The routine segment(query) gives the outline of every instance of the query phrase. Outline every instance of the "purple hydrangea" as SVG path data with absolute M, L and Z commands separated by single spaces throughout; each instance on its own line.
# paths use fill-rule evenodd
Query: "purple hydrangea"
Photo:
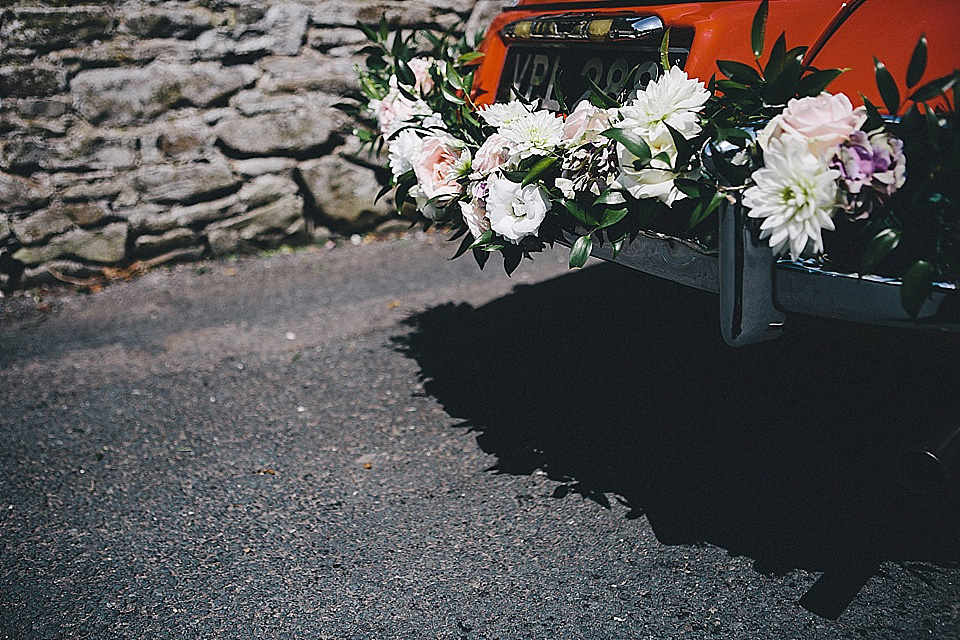
M 853 133 L 850 138 L 838 147 L 830 163 L 831 168 L 839 170 L 841 175 L 839 182 L 846 193 L 852 209 L 858 219 L 868 217 L 875 205 L 881 204 L 905 183 L 906 158 L 903 153 L 903 142 L 881 130 L 869 133 L 859 130 Z

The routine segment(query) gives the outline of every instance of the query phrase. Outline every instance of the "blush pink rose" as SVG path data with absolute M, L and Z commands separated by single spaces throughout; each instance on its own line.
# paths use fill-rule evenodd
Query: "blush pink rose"
M 488 138 L 478 150 L 472 166 L 475 171 L 485 174 L 490 172 L 500 167 L 506 163 L 511 155 L 512 145 L 509 139 L 499 133 L 495 133 Z
M 599 134 L 606 130 L 610 127 L 610 113 L 595 106 L 587 100 L 583 100 L 577 106 L 566 118 L 563 129 L 563 139 L 569 145 L 576 146 L 585 142 L 592 142 L 598 138 Z
M 772 119 L 759 135 L 760 146 L 766 151 L 771 140 L 788 136 L 802 139 L 806 141 L 812 153 L 821 158 L 849 139 L 853 132 L 859 129 L 867 119 L 865 109 L 861 107 L 854 109 L 849 99 L 843 94 L 831 94 L 824 92 L 818 96 L 791 99 L 783 112 Z
M 449 138 L 431 136 L 424 138 L 421 153 L 413 160 L 413 168 L 420 187 L 427 199 L 457 196 L 462 190 L 461 185 L 457 182 L 454 173 L 454 166 L 466 150 L 454 148 Z
M 426 94 L 430 92 L 434 86 L 433 80 L 429 72 L 435 61 L 433 58 L 415 58 L 409 61 L 408 65 L 413 72 L 416 79 L 415 88 L 415 92 Z

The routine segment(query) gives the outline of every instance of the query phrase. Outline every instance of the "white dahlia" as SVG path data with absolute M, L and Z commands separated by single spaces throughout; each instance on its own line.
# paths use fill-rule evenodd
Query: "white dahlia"
M 764 156 L 764 167 L 753 173 L 752 178 L 755 184 L 744 192 L 744 205 L 748 207 L 750 217 L 763 219 L 760 238 L 766 238 L 775 255 L 789 254 L 796 261 L 808 246 L 817 254 L 823 250 L 822 229 L 835 230 L 831 216 L 837 205 L 839 171 L 830 168 L 810 150 L 805 140 L 785 136 L 779 140 L 772 139 Z
M 506 103 L 498 103 L 482 106 L 479 111 L 480 117 L 489 125 L 495 127 L 502 127 L 518 119 L 531 113 L 527 106 L 521 102 L 516 100 Z
M 413 129 L 406 129 L 398 134 L 388 143 L 389 165 L 394 177 L 398 177 L 414 168 L 414 160 L 420 155 L 423 145 L 423 139 Z
M 521 117 L 509 123 L 501 129 L 502 135 L 513 142 L 513 160 L 520 160 L 535 155 L 543 155 L 551 152 L 563 142 L 564 119 L 548 111 L 538 111 Z
M 646 88 L 638 92 L 636 98 L 620 110 L 623 121 L 619 128 L 631 130 L 646 137 L 656 137 L 667 130 L 662 126 L 665 122 L 688 138 L 692 137 L 700 132 L 698 113 L 710 96 L 703 83 L 694 79 L 690 79 L 684 71 L 678 67 L 672 67 L 659 78 L 648 84 Z

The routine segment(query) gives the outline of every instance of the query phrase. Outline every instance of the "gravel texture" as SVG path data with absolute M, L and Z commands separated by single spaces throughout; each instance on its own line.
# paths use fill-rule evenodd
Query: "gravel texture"
M 955 493 L 920 497 L 898 488 L 894 464 L 921 425 L 957 416 L 955 358 L 925 358 L 886 335 L 798 330 L 773 343 L 732 351 L 718 337 L 716 299 L 603 263 L 567 273 L 562 250 L 536 257 L 509 279 L 493 263 L 481 273 L 468 258 L 449 262 L 453 246 L 431 235 L 162 270 L 88 295 L 62 292 L 22 294 L 0 301 L 0 639 L 97 638 L 470 638 L 960 638 L 960 507 Z

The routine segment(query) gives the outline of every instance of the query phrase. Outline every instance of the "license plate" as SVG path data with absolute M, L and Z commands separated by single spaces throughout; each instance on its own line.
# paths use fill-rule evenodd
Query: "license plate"
M 557 84 L 568 108 L 572 110 L 577 103 L 591 95 L 591 80 L 609 95 L 618 96 L 624 91 L 632 69 L 638 67 L 632 88 L 642 88 L 662 74 L 658 48 L 642 47 L 599 48 L 578 46 L 558 47 L 537 47 L 513 46 L 509 48 L 497 97 L 497 102 L 505 102 L 519 97 L 527 101 L 538 101 L 539 107 L 560 112 Z M 687 50 L 670 48 L 669 56 L 671 63 L 681 65 L 685 62 Z

